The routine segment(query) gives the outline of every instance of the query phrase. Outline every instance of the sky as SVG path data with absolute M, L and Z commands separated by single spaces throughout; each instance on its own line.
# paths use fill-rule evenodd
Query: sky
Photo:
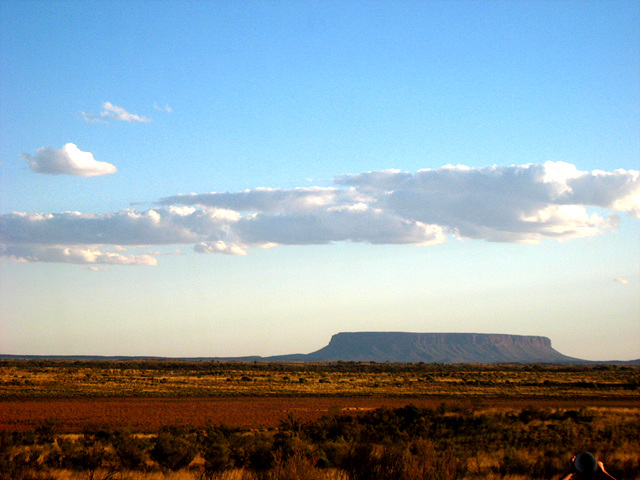
M 546 336 L 562 354 L 590 360 L 640 359 L 640 5 L 637 1 L 205 1 L 16 1 L 0 2 L 0 353 L 43 355 L 130 355 L 184 357 L 265 356 L 316 351 L 341 331 L 472 332 Z

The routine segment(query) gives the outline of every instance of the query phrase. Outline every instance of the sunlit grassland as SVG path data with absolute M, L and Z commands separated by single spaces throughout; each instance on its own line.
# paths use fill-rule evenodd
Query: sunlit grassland
M 640 368 L 628 366 L 481 365 L 388 364 L 352 363 L 318 364 L 266 364 L 254 362 L 184 362 L 150 360 L 146 361 L 96 362 L 70 361 L 0 361 L 0 397 L 22 396 L 27 397 L 85 396 L 108 397 L 137 396 L 288 396 L 317 396 L 366 395 L 384 396 L 461 395 L 468 397 L 481 397 L 489 395 L 547 397 L 590 396 L 625 398 L 638 397 L 640 390 Z
M 19 361 L 0 361 L 0 467 L 11 468 L 0 480 L 192 480 L 421 480 L 425 479 L 512 480 L 556 478 L 574 453 L 587 449 L 596 453 L 619 479 L 640 477 L 640 367 L 627 365 L 552 365 L 530 364 L 496 365 L 394 364 L 345 362 L 324 364 L 153 360 L 100 361 L 42 360 Z M 157 450 L 162 435 L 190 455 L 185 465 L 167 466 Z M 132 467 L 131 452 L 137 452 L 139 462 Z

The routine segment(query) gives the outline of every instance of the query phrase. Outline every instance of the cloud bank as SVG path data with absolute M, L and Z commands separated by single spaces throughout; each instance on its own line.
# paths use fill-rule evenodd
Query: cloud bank
M 373 196 L 382 208 L 406 218 L 442 225 L 451 233 L 466 238 L 514 242 L 539 242 L 543 237 L 556 238 L 568 238 L 594 235 L 617 224 L 618 218 L 614 213 L 606 219 L 595 213 L 589 214 L 585 207 L 599 207 L 603 209 L 626 212 L 640 219 L 640 172 L 619 170 L 612 172 L 595 171 L 590 173 L 578 171 L 575 166 L 562 162 L 548 162 L 542 165 L 529 165 L 502 167 L 471 168 L 463 166 L 446 166 L 439 169 L 420 170 L 415 175 L 396 171 L 370 172 L 339 177 L 335 180 L 337 184 L 355 187 L 359 191 Z
M 71 212 L 52 214 L 13 213 L 0 216 L 0 242 L 7 245 L 1 255 L 23 262 L 40 261 L 142 265 L 154 265 L 156 260 L 153 255 L 123 255 L 120 249 L 146 245 L 193 245 L 195 252 L 245 255 L 250 248 L 268 248 L 280 245 L 314 245 L 341 242 L 363 242 L 372 244 L 429 245 L 445 242 L 448 235 L 459 238 L 506 242 L 537 243 L 546 238 L 558 240 L 597 235 L 617 226 L 620 211 L 640 219 L 640 171 L 584 172 L 567 163 L 549 162 L 542 165 L 498 166 L 479 168 L 448 166 L 411 173 L 391 170 L 340 176 L 334 179 L 335 187 L 310 187 L 290 189 L 259 188 L 237 192 L 190 194 L 166 197 L 157 202 L 157 207 L 146 211 L 126 210 L 100 215 Z
M 81 150 L 73 143 L 67 143 L 60 150 L 52 147 L 42 147 L 37 149 L 34 156 L 27 154 L 22 155 L 31 170 L 37 173 L 52 174 L 62 174 L 87 177 L 92 176 L 97 176 L 116 173 L 117 169 L 114 165 L 103 161 L 97 161 L 90 152 L 85 152 Z
M 122 107 L 114 105 L 109 102 L 103 102 L 103 110 L 98 114 L 89 114 L 83 111 L 82 115 L 85 121 L 92 122 L 122 121 L 129 122 L 151 123 L 153 119 L 128 112 Z
M 2 255 L 19 262 L 47 262 L 77 264 L 88 265 L 98 264 L 115 265 L 132 265 L 157 266 L 157 259 L 152 255 L 124 255 L 120 253 L 108 251 L 104 251 L 99 248 L 95 247 L 80 246 L 76 247 L 62 246 L 11 246 L 6 248 Z

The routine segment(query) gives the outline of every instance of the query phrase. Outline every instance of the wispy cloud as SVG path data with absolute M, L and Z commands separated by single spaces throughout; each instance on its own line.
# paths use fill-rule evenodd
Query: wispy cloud
M 451 166 L 411 173 L 392 170 L 341 176 L 335 179 L 336 187 L 308 187 L 292 189 L 259 188 L 237 192 L 178 195 L 160 199 L 157 207 L 145 211 L 127 210 L 99 215 L 70 212 L 54 214 L 13 213 L 0 216 L 0 238 L 8 247 L 2 255 L 21 261 L 63 261 L 81 264 L 84 251 L 94 252 L 86 258 L 95 263 L 150 264 L 151 255 L 134 257 L 122 255 L 122 246 L 161 245 L 192 245 L 196 252 L 246 255 L 249 248 L 267 248 L 279 245 L 307 245 L 340 242 L 364 242 L 372 244 L 432 245 L 446 241 L 447 236 L 492 241 L 536 243 L 544 239 L 567 239 L 601 234 L 617 225 L 619 218 L 615 212 L 625 212 L 640 219 L 640 172 L 619 170 L 612 172 L 580 172 L 573 165 L 557 162 L 539 165 L 475 168 Z M 592 206 L 610 211 L 608 216 L 588 211 Z M 107 256 L 103 245 L 115 245 Z
M 167 104 L 166 104 L 163 106 L 159 105 L 158 103 L 154 103 L 154 109 L 160 111 L 168 113 L 172 113 L 173 111 L 172 107 Z
M 90 152 L 85 152 L 81 150 L 73 143 L 67 143 L 60 150 L 52 147 L 42 147 L 37 149 L 34 156 L 27 154 L 22 155 L 31 170 L 38 173 L 51 174 L 62 174 L 78 176 L 97 176 L 116 173 L 117 169 L 114 165 L 103 161 L 97 161 Z
M 102 264 L 109 265 L 132 265 L 153 266 L 157 265 L 157 259 L 151 255 L 124 255 L 114 252 L 102 250 L 98 247 L 80 246 L 51 246 L 29 245 L 22 245 L 18 246 L 10 246 L 6 248 L 2 255 L 19 262 L 29 262 L 64 263 L 86 265 Z
M 87 266 L 83 268 L 87 269 L 85 270 L 96 272 L 103 272 L 108 271 L 107 269 L 99 267 L 93 266 Z
M 123 108 L 115 105 L 109 102 L 103 102 L 103 110 L 98 114 L 90 114 L 83 111 L 81 113 L 84 119 L 89 122 L 100 122 L 117 121 L 134 122 L 149 123 L 153 121 L 153 119 L 135 114 L 130 113 Z

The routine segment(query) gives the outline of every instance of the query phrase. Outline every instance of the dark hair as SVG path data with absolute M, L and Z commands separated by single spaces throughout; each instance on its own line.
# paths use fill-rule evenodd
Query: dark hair
M 597 461 L 593 454 L 589 452 L 580 452 L 576 457 L 574 463 L 576 470 L 580 475 L 580 479 L 590 479 L 594 478 L 598 466 Z

